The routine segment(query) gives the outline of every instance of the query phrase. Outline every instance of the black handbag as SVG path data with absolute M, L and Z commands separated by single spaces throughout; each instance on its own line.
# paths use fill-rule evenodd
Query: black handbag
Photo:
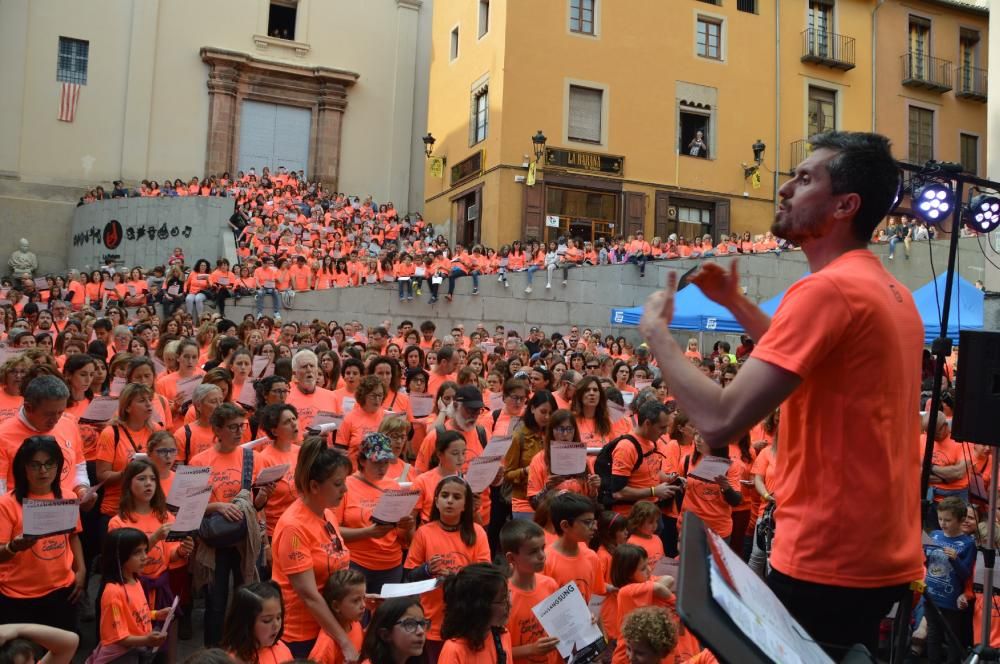
M 227 519 L 222 513 L 214 512 L 205 515 L 199 528 L 198 536 L 206 545 L 216 549 L 231 547 L 240 543 L 246 538 L 248 530 L 245 518 L 235 522 Z M 243 447 L 241 488 L 248 491 L 252 486 L 253 464 L 253 451 Z

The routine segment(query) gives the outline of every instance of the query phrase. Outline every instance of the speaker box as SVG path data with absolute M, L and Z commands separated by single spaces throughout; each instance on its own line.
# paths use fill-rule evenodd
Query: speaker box
M 1000 331 L 960 331 L 955 406 L 952 427 L 954 440 L 1000 447 L 1000 423 L 996 418 L 1000 410 Z

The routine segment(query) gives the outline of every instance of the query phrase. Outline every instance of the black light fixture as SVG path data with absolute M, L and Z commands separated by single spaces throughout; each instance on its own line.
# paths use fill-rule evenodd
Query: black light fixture
M 949 181 L 929 180 L 917 188 L 913 196 L 913 205 L 918 216 L 933 225 L 939 225 L 952 213 L 952 209 L 955 204 L 955 194 Z
M 996 195 L 981 193 L 971 199 L 966 220 L 966 225 L 977 233 L 990 233 L 1000 225 L 1000 199 Z
M 432 155 L 434 143 L 435 145 L 436 140 L 429 131 L 422 139 L 425 146 L 425 154 L 427 158 L 430 158 Z
M 754 154 L 754 159 L 757 164 L 762 163 L 763 159 L 763 154 L 766 148 L 766 146 L 761 139 L 757 139 L 757 141 L 752 145 L 752 149 Z
M 532 138 L 534 153 L 536 160 L 540 160 L 544 153 L 547 140 L 547 137 L 543 134 L 541 130 L 538 130 L 536 134 Z

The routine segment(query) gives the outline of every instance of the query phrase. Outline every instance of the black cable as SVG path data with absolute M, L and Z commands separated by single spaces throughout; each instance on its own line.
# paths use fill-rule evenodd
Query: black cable
M 982 236 L 978 234 L 977 239 L 981 252 L 983 255 L 985 260 L 991 264 L 996 269 L 1000 270 L 1000 266 L 999 266 L 990 259 L 983 248 L 981 240 L 982 240 Z M 996 249 L 991 246 L 991 250 L 995 253 L 1000 254 Z
M 943 313 L 938 291 L 936 271 L 934 266 L 933 257 L 933 243 L 929 240 L 928 242 L 930 267 L 932 272 L 932 283 L 934 284 L 934 288 L 936 304 L 936 308 L 939 314 L 938 319 L 938 330 L 940 330 Z

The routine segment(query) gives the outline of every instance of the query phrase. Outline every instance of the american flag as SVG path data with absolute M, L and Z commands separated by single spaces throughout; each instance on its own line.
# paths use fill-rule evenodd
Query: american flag
M 60 102 L 59 109 L 58 120 L 65 122 L 73 122 L 75 117 L 80 94 L 81 84 L 62 82 L 61 87 Z

